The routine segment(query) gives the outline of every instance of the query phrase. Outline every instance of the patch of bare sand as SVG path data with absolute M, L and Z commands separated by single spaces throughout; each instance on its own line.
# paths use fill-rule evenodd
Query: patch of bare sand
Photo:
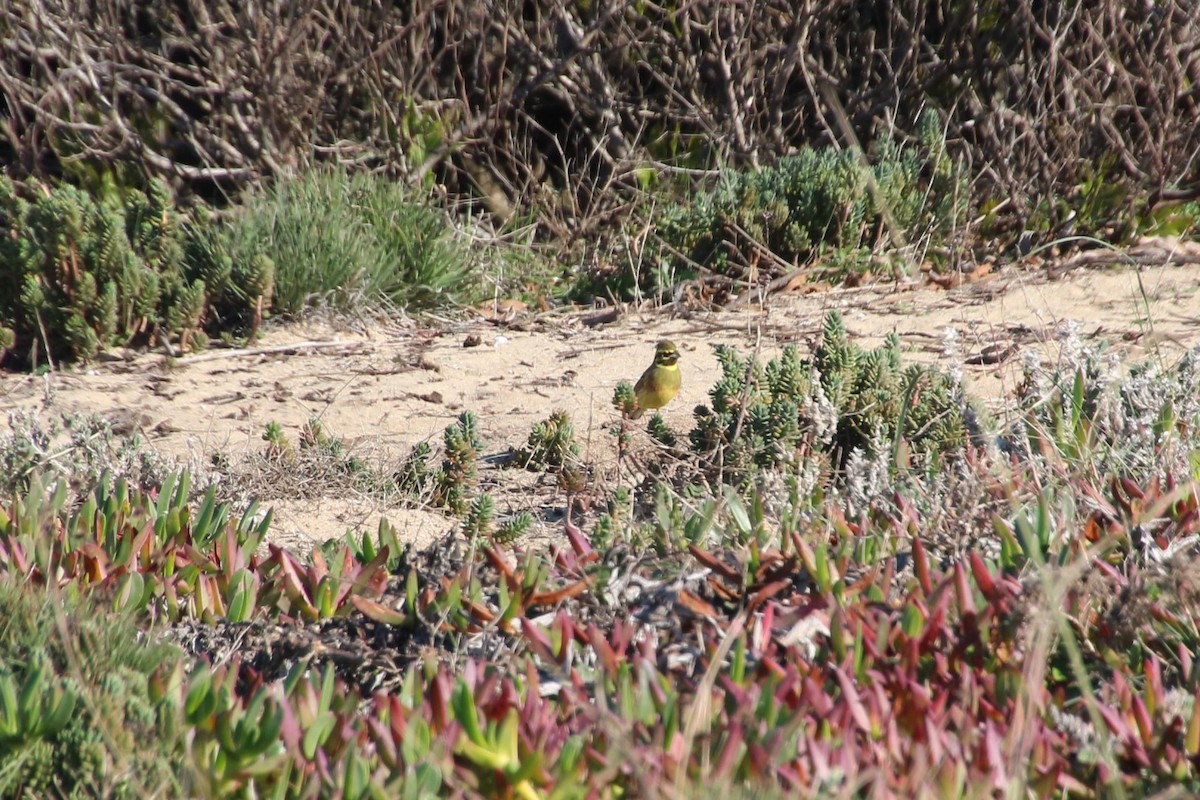
M 712 313 L 629 313 L 610 324 L 588 327 L 585 314 L 557 317 L 520 330 L 483 321 L 432 328 L 385 322 L 349 330 L 322 324 L 276 328 L 247 351 L 215 350 L 169 362 L 160 355 L 142 354 L 41 377 L 0 373 L 0 405 L 53 412 L 97 412 L 139 432 L 150 445 L 183 460 L 206 465 L 217 452 L 232 461 L 263 450 L 262 433 L 268 422 L 278 422 L 293 441 L 306 421 L 315 417 L 369 463 L 394 470 L 418 441 L 437 442 L 462 409 L 476 412 L 489 455 L 522 445 L 532 425 L 559 408 L 571 413 L 585 462 L 595 465 L 599 484 L 615 482 L 615 443 L 609 428 L 619 418 L 609 402 L 619 380 L 635 380 L 650 360 L 656 339 L 673 337 L 681 347 L 684 389 L 664 414 L 670 426 L 686 432 L 694 405 L 704 402 L 720 371 L 711 345 L 724 342 L 769 358 L 791 341 L 808 350 L 828 309 L 841 309 L 851 334 L 870 347 L 895 330 L 909 359 L 958 364 L 974 392 L 1002 405 L 1019 380 L 1021 353 L 1032 348 L 1048 361 L 1056 358 L 1064 332 L 1073 326 L 1086 345 L 1105 342 L 1131 360 L 1157 353 L 1171 359 L 1200 338 L 1200 266 L 1074 272 L 1054 282 L 1028 271 L 1006 270 L 948 292 L 916 284 L 830 290 L 819 294 L 775 297 Z M 422 545 L 455 528 L 457 521 L 435 512 L 382 505 L 378 500 L 343 489 L 319 491 L 307 499 L 274 499 L 276 540 L 296 546 L 342 535 L 347 529 L 372 530 L 385 515 L 403 538 Z M 556 529 L 563 499 L 556 488 L 526 472 L 488 468 L 481 474 L 481 487 L 495 494 L 500 514 L 531 510 L 547 535 Z

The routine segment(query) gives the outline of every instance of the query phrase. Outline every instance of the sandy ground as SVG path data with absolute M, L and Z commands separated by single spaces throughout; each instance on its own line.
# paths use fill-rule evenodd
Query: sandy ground
M 0 373 L 0 408 L 35 407 L 46 413 L 94 411 L 136 431 L 155 448 L 194 464 L 208 464 L 215 452 L 234 460 L 263 449 L 262 432 L 268 422 L 279 422 L 292 439 L 312 416 L 372 463 L 398 465 L 418 441 L 440 442 L 441 432 L 464 408 L 478 413 L 488 453 L 498 454 L 523 443 L 532 425 L 558 408 L 570 412 L 587 462 L 611 465 L 615 444 L 607 429 L 618 417 L 610 403 L 617 382 L 636 379 L 651 358 L 655 340 L 672 337 L 681 347 L 685 386 L 665 417 L 680 432 L 689 429 L 691 408 L 704 401 L 719 372 L 711 345 L 724 342 L 769 357 L 790 341 L 808 352 L 827 309 L 841 309 L 852 335 L 873 346 L 891 331 L 899 333 L 908 359 L 959 364 L 974 391 L 1001 409 L 1019 378 L 1022 353 L 1030 349 L 1053 361 L 1065 333 L 1073 328 L 1086 345 L 1105 343 L 1132 360 L 1150 354 L 1171 358 L 1200 341 L 1200 265 L 1073 271 L 1058 280 L 1030 270 L 1004 269 L 949 291 L 918 282 L 780 296 L 719 311 L 671 315 L 670 309 L 620 314 L 601 324 L 595 312 L 421 324 L 392 321 L 276 327 L 247 349 L 210 351 L 170 361 L 159 354 L 116 353 L 89 367 L 42 376 Z M 339 489 L 307 500 L 274 500 L 276 538 L 291 544 L 318 541 L 355 529 L 373 529 L 385 515 L 403 538 L 422 543 L 456 527 L 457 521 L 440 513 L 394 507 Z M 547 534 L 554 535 L 554 491 L 533 488 L 534 477 L 516 470 L 494 470 L 483 477 L 485 487 L 509 486 L 500 510 L 523 510 L 521 498 L 538 506 Z

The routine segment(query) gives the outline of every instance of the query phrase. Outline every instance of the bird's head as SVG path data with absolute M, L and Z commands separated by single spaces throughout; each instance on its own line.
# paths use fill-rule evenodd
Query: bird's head
M 654 360 L 654 364 L 662 366 L 673 366 L 679 361 L 680 355 L 678 350 L 675 344 L 668 340 L 664 340 L 657 343 Z

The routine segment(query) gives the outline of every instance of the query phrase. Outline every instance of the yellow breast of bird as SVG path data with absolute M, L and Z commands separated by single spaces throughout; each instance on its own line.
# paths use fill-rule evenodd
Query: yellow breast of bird
M 677 393 L 681 385 L 681 373 L 678 365 L 665 366 L 661 365 L 653 365 L 645 371 L 635 386 L 635 392 L 638 404 L 642 408 L 660 408 L 668 404 Z

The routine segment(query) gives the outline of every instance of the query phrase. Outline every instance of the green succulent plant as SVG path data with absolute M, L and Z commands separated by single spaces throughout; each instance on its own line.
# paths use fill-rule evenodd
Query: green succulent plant
M 723 373 L 710 392 L 710 405 L 697 407 L 690 439 L 693 450 L 705 456 L 727 476 L 735 479 L 756 468 L 769 468 L 792 462 L 801 446 L 822 452 L 838 467 L 855 451 L 873 452 L 880 440 L 893 443 L 904 440 L 917 456 L 934 457 L 959 451 L 967 442 L 968 402 L 957 383 L 946 374 L 926 366 L 901 367 L 899 338 L 892 334 L 879 349 L 866 350 L 851 342 L 840 313 L 833 311 L 826 316 L 821 341 L 809 363 L 802 362 L 795 346 L 787 346 L 781 355 L 764 365 L 723 345 L 716 350 Z
M 0 349 L 29 355 L 30 361 L 85 360 L 114 343 L 177 340 L 183 349 L 206 340 L 200 333 L 203 326 L 231 328 L 248 320 L 255 330 L 272 301 L 274 267 L 268 258 L 251 258 L 244 264 L 235 264 L 216 223 L 202 210 L 194 211 L 191 220 L 176 208 L 170 187 L 160 181 L 150 181 L 145 190 L 92 196 L 70 185 L 19 184 L 0 176 L 0 282 L 21 290 L 0 296 L 0 327 L 12 333 L 8 344 L 0 337 Z

